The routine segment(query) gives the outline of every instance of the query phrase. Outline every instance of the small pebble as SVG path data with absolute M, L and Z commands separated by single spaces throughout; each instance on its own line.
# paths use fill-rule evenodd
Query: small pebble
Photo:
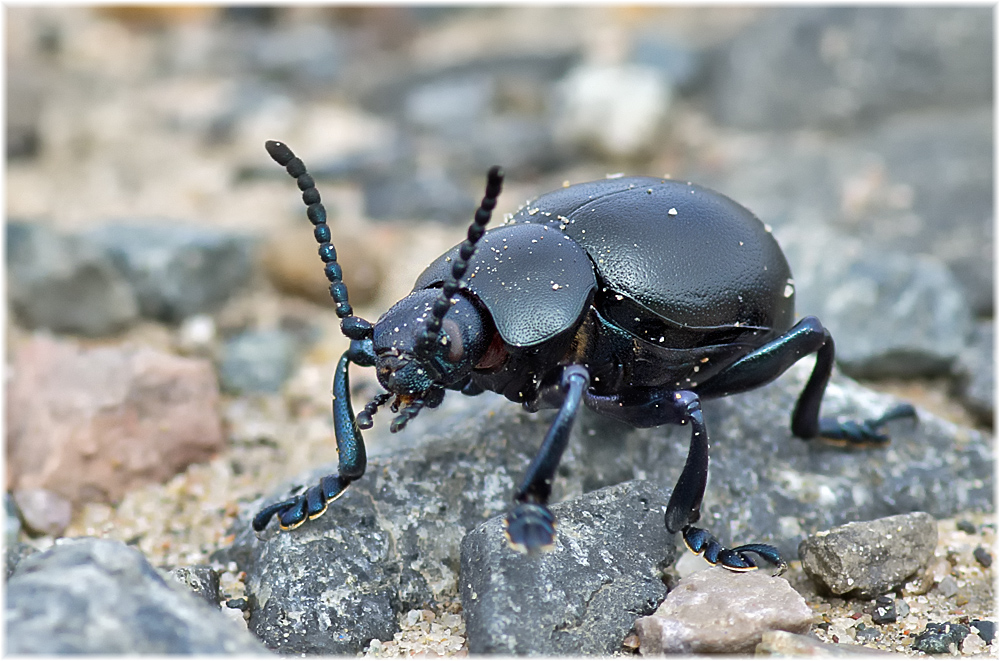
M 965 519 L 963 519 L 956 522 L 956 528 L 961 531 L 971 535 L 975 535 L 977 531 L 975 525 L 971 522 Z
M 872 615 L 872 619 L 875 624 L 885 624 L 897 621 L 897 612 L 893 598 L 887 595 L 882 595 L 875 599 L 875 608 Z
M 871 642 L 875 640 L 879 637 L 879 629 L 872 627 L 865 627 L 864 623 L 859 623 L 855 630 L 855 640 L 860 643 Z
M 60 536 L 70 523 L 72 518 L 72 505 L 68 500 L 52 491 L 40 488 L 16 489 L 12 492 L 13 499 L 21 515 L 24 526 L 29 532 L 38 535 Z
M 986 651 L 988 645 L 977 635 L 973 634 L 969 634 L 965 639 L 961 645 L 961 650 L 964 655 L 974 655 Z
M 972 620 L 970 623 L 972 627 L 984 641 L 988 644 L 992 642 L 994 638 L 996 629 L 996 623 L 988 620 Z
M 912 648 L 929 654 L 945 654 L 956 650 L 970 632 L 969 627 L 960 624 L 946 623 L 928 623 L 924 631 L 917 636 L 912 644 Z
M 982 546 L 978 546 L 973 552 L 974 558 L 985 568 L 991 567 L 992 563 L 992 556 L 986 548 Z
M 944 596 L 949 598 L 958 593 L 958 587 L 956 579 L 950 575 L 946 575 L 938 584 L 938 591 Z
M 895 606 L 898 618 L 902 618 L 908 616 L 910 612 L 909 606 L 905 600 L 901 599 L 895 599 Z
M 247 598 L 235 598 L 233 599 L 228 599 L 225 603 L 227 608 L 240 610 L 244 611 L 248 608 L 249 604 Z

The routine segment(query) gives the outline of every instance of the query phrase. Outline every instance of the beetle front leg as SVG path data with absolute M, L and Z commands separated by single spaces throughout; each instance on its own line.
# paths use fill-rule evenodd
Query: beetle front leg
M 363 439 L 355 419 L 351 403 L 348 367 L 351 362 L 363 365 L 373 364 L 374 360 L 369 341 L 352 341 L 352 347 L 343 354 L 337 365 L 333 385 L 333 418 L 339 457 L 338 473 L 322 477 L 319 482 L 302 493 L 264 508 L 253 518 L 252 527 L 257 532 L 263 531 L 273 516 L 277 515 L 281 530 L 291 530 L 301 525 L 308 519 L 317 518 L 325 512 L 329 503 L 340 497 L 350 484 L 364 474 L 366 467 L 366 453 Z
M 570 365 L 563 370 L 559 387 L 565 394 L 558 413 L 546 436 L 541 448 L 529 467 L 520 488 L 515 496 L 517 507 L 507 515 L 505 530 L 509 545 L 517 550 L 530 553 L 549 548 L 553 545 L 555 532 L 555 519 L 547 505 L 557 467 L 568 442 L 571 429 L 590 380 L 588 371 L 580 365 Z

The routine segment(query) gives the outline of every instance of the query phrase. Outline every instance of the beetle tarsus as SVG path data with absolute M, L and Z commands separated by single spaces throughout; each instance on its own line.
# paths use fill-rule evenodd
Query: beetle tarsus
M 505 517 L 505 534 L 509 545 L 518 552 L 532 554 L 537 552 L 550 550 L 554 548 L 555 528 L 555 517 L 546 506 L 532 503 L 522 503 Z
M 852 447 L 861 447 L 873 445 L 884 445 L 889 443 L 890 437 L 881 431 L 882 427 L 893 421 L 908 418 L 916 420 L 918 416 L 915 408 L 907 403 L 902 403 L 892 407 L 878 418 L 868 419 L 861 422 L 853 421 L 840 421 L 826 417 L 820 420 L 819 437 L 825 441 L 833 444 Z
M 682 537 L 687 548 L 693 553 L 702 556 L 711 566 L 720 565 L 726 569 L 736 572 L 744 572 L 756 570 L 760 567 L 750 553 L 758 555 L 770 564 L 775 566 L 775 576 L 782 574 L 787 569 L 787 565 L 776 548 L 766 544 L 749 544 L 729 549 L 723 547 L 713 535 L 704 529 L 688 525 L 682 531 Z
M 339 498 L 347 488 L 351 481 L 334 474 L 323 477 L 319 482 L 302 493 L 264 508 L 253 518 L 252 527 L 258 533 L 264 531 L 271 519 L 276 516 L 281 530 L 291 530 L 297 528 L 307 520 L 316 518 L 325 512 L 329 503 Z

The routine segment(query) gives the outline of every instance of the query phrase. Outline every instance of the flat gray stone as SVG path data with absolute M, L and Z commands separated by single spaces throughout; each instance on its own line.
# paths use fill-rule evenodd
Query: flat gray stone
M 193 225 L 185 225 L 173 220 L 163 220 L 156 224 L 145 225 L 113 223 L 83 234 L 81 238 L 102 247 L 132 285 L 142 316 L 170 323 L 177 323 L 194 314 L 214 312 L 237 291 L 248 286 L 252 270 L 252 241 L 247 237 L 224 231 L 207 229 Z
M 503 517 L 495 517 L 477 527 L 463 539 L 460 584 L 469 650 L 473 654 L 569 656 L 580 655 L 608 655 L 618 652 L 636 617 L 651 612 L 668 592 L 661 573 L 674 562 L 675 540 L 665 529 L 663 517 L 670 491 L 647 481 L 633 481 L 592 492 L 552 507 L 557 520 L 557 537 L 554 550 L 532 556 L 514 551 L 505 541 Z
M 7 283 L 10 303 L 16 319 L 27 328 L 42 328 L 61 333 L 72 333 L 94 337 L 113 334 L 139 320 L 139 308 L 135 294 L 126 278 L 115 266 L 107 253 L 91 242 L 59 234 L 42 224 L 11 222 L 6 228 Z

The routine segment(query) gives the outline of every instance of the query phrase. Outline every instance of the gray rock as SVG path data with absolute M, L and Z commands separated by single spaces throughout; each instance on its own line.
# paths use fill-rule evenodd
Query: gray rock
M 926 566 L 932 556 L 937 543 L 937 524 L 933 517 L 920 511 L 909 514 L 893 516 L 871 521 L 850 523 L 809 537 L 800 544 L 799 555 L 805 571 L 816 583 L 835 595 L 849 595 L 861 598 L 874 598 L 900 586 L 911 576 Z
M 954 386 L 954 391 L 968 410 L 983 424 L 992 425 L 995 411 L 994 396 L 994 349 L 993 345 L 994 335 L 994 322 L 990 320 L 976 323 L 971 339 L 959 355 L 955 370 L 957 374 Z
M 923 112 L 895 115 L 873 128 L 850 134 L 794 136 L 779 133 L 755 136 L 761 143 L 760 149 L 738 150 L 720 166 L 712 160 L 692 170 L 687 177 L 715 188 L 738 201 L 774 227 L 780 240 L 786 230 L 820 234 L 812 239 L 822 247 L 825 260 L 844 261 L 853 258 L 837 249 L 824 249 L 822 233 L 829 229 L 862 242 L 867 251 L 933 255 L 944 262 L 960 282 L 969 304 L 978 315 L 991 316 L 993 305 L 993 157 L 993 115 L 990 107 L 965 111 Z
M 48 71 L 28 58 L 13 56 L 9 62 L 9 70 L 7 79 L 6 136 L 6 155 L 8 159 L 29 158 L 36 156 L 40 145 L 39 118 L 43 105 L 46 83 L 49 79 Z
M 41 488 L 27 488 L 25 489 L 15 489 L 12 494 L 26 529 L 30 534 L 39 535 L 61 536 L 70 523 L 72 516 L 72 503 L 55 492 Z
M 991 146 L 994 141 L 993 111 L 990 107 L 965 111 L 915 113 L 898 117 L 858 136 L 846 145 L 857 163 L 855 173 L 846 172 L 836 184 L 842 188 L 842 205 L 848 201 L 847 189 L 869 179 L 862 189 L 881 178 L 881 182 L 856 197 L 857 207 L 842 209 L 836 226 L 882 249 L 933 255 L 944 261 L 962 285 L 969 303 L 977 315 L 992 315 L 994 284 L 994 166 Z
M 8 543 L 5 547 L 6 567 L 6 577 L 9 578 L 16 569 L 20 562 L 29 556 L 37 552 L 36 548 L 28 543 L 16 541 L 12 543 Z
M 755 649 L 755 656 L 777 656 L 786 657 L 819 656 L 823 657 L 830 656 L 888 656 L 892 653 L 865 646 L 844 644 L 824 643 L 809 635 L 794 634 L 786 631 L 768 631 L 763 634 L 761 641 Z
M 940 580 L 936 587 L 938 592 L 940 592 L 944 597 L 949 598 L 953 597 L 957 593 L 959 589 L 957 581 L 954 577 L 949 574 Z
M 972 328 L 972 314 L 959 283 L 943 263 L 929 256 L 891 252 L 864 245 L 861 241 L 842 237 L 833 232 L 801 227 L 785 227 L 778 235 L 795 277 L 797 312 L 818 316 L 834 337 L 837 362 L 846 373 L 859 378 L 936 376 L 949 374 L 952 366 L 965 345 L 965 339 Z
M 442 132 L 454 131 L 456 124 L 469 128 L 490 113 L 495 93 L 494 80 L 476 75 L 458 77 L 434 79 L 411 89 L 406 96 L 403 106 L 403 115 L 406 121 L 419 128 Z
M 219 370 L 220 384 L 223 390 L 231 393 L 278 392 L 295 368 L 300 352 L 300 347 L 295 338 L 288 333 L 280 330 L 257 330 L 245 332 L 226 341 L 222 348 Z
M 417 167 L 405 161 L 393 165 L 391 169 L 363 173 L 362 178 L 362 189 L 366 216 L 374 220 L 409 220 L 420 219 L 451 223 L 467 223 L 478 203 L 466 188 L 448 171 L 442 168 Z
M 220 581 L 218 572 L 208 565 L 195 565 L 178 567 L 166 572 L 170 578 L 190 590 L 215 608 L 220 608 Z
M 448 410 L 424 411 L 397 439 L 408 449 L 397 454 L 369 457 L 368 471 L 321 517 L 263 542 L 253 538 L 248 519 L 262 505 L 286 496 L 287 489 L 254 504 L 244 513 L 234 546 L 218 559 L 235 561 L 246 571 L 251 604 L 251 627 L 269 647 L 295 653 L 357 653 L 374 637 L 391 638 L 398 614 L 426 603 L 456 598 L 459 542 L 468 530 L 508 510 L 510 500 L 551 421 L 554 411 L 529 414 L 497 396 L 447 397 Z M 702 509 L 702 523 L 726 545 L 759 542 L 774 544 L 789 560 L 806 534 L 844 523 L 922 509 L 939 518 L 959 512 L 993 508 L 993 440 L 974 430 L 960 429 L 923 411 L 918 425 L 903 420 L 890 426 L 890 446 L 850 451 L 792 438 L 788 429 L 790 412 L 811 370 L 803 363 L 769 386 L 747 393 L 704 403 L 705 419 L 713 442 L 708 489 Z M 632 479 L 644 479 L 668 489 L 677 480 L 691 440 L 687 428 L 637 429 L 582 411 L 553 486 L 553 503 Z M 868 390 L 834 374 L 825 399 L 824 416 L 876 417 L 892 404 L 892 399 Z M 303 476 L 297 483 L 308 486 L 337 467 L 329 466 Z M 425 425 L 423 439 L 408 438 L 420 432 L 416 422 Z M 372 433 L 372 446 L 382 442 L 380 433 Z
M 803 634 L 809 630 L 814 618 L 813 611 L 784 578 L 769 576 L 762 572 L 734 573 L 716 566 L 693 574 L 681 580 L 672 590 L 654 614 L 637 619 L 635 625 L 640 641 L 640 653 L 645 656 L 663 654 L 743 654 L 753 652 L 765 632 L 775 629 Z
M 547 118 L 530 114 L 505 113 L 492 115 L 483 119 L 471 133 L 458 139 L 442 138 L 434 148 L 442 152 L 453 171 L 468 173 L 468 189 L 473 191 L 480 187 L 489 168 L 496 164 L 502 164 L 509 176 L 527 178 L 538 172 L 548 172 L 567 164 L 573 158 L 573 151 L 557 143 L 551 123 Z
M 611 655 L 619 650 L 637 615 L 650 614 L 668 592 L 661 573 L 674 562 L 675 543 L 664 527 L 663 515 L 669 495 L 668 490 L 649 482 L 634 481 L 592 492 L 553 507 L 559 532 L 554 550 L 535 556 L 517 553 L 505 542 L 503 517 L 496 517 L 475 528 L 463 539 L 460 584 L 469 650 L 473 654 L 570 656 L 579 655 Z
M 412 110 L 413 94 L 425 94 L 430 89 L 439 101 L 446 93 L 453 94 L 458 81 L 490 81 L 494 84 L 491 102 L 502 101 L 520 89 L 519 96 L 524 99 L 546 99 L 551 84 L 566 74 L 579 58 L 576 52 L 558 46 L 535 53 L 522 52 L 462 61 L 445 67 L 414 71 L 398 70 L 394 78 L 374 84 L 362 99 L 362 105 L 368 110 L 381 114 L 402 114 L 408 107 Z M 479 109 L 486 110 L 487 106 L 479 104 Z M 476 97 L 481 98 L 482 91 Z
M 745 29 L 719 55 L 712 74 L 713 113 L 720 122 L 744 128 L 785 129 L 806 126 L 851 126 L 897 111 L 920 107 L 964 107 L 989 104 L 992 96 L 992 27 L 988 8 L 956 7 L 808 7 L 775 9 Z
M 22 527 L 17 505 L 9 491 L 4 493 L 5 523 L 5 545 L 9 548 L 18 542 Z
M 252 637 L 182 587 L 171 587 L 139 552 L 115 541 L 89 538 L 63 539 L 52 548 L 21 561 L 7 583 L 5 612 L 7 653 L 15 654 L 258 654 L 266 651 Z
M 10 303 L 17 320 L 28 328 L 43 328 L 58 332 L 97 336 L 109 335 L 123 329 L 138 319 L 139 311 L 135 295 L 128 281 L 116 268 L 107 254 L 89 241 L 59 235 L 44 225 L 12 222 L 6 226 L 7 285 Z
M 393 540 L 379 524 L 381 518 L 371 497 L 359 489 L 350 489 L 328 515 L 292 534 L 279 534 L 259 546 L 247 570 L 246 587 L 250 610 L 249 629 L 269 648 L 284 653 L 307 654 L 353 654 L 359 652 L 373 639 L 390 640 L 397 629 L 398 589 L 403 558 L 394 553 Z
M 249 518 L 260 506 L 286 496 L 287 489 L 255 504 L 239 525 L 234 546 L 215 558 L 224 561 L 235 560 L 247 574 L 246 584 L 250 605 L 250 629 L 269 647 L 288 653 L 353 654 L 363 650 L 373 638 L 389 641 L 398 629 L 397 614 L 437 601 L 457 598 L 461 538 L 475 525 L 506 510 L 511 492 L 538 445 L 538 424 L 526 424 L 528 415 L 511 406 L 482 406 L 485 400 L 468 400 L 481 415 L 470 415 L 470 408 L 439 423 L 449 434 L 406 452 L 369 458 L 366 477 L 353 484 L 321 517 L 292 532 L 258 539 L 250 531 Z M 336 471 L 333 465 L 303 476 L 297 483 L 310 487 L 321 475 Z M 565 487 L 558 484 L 555 494 L 561 499 Z
M 662 33 L 657 32 L 650 34 L 639 34 L 633 42 L 629 62 L 652 68 L 659 72 L 668 86 L 679 91 L 690 92 L 700 88 L 707 80 L 706 74 L 708 65 L 708 59 L 705 52 L 685 44 L 666 39 Z
M 135 225 L 111 224 L 85 234 L 83 238 L 103 247 L 112 257 L 115 264 L 133 286 L 143 316 L 170 323 L 178 323 L 190 315 L 215 311 L 238 290 L 247 286 L 251 275 L 252 263 L 250 239 L 227 232 L 182 225 L 170 220 L 165 220 L 157 225 Z

